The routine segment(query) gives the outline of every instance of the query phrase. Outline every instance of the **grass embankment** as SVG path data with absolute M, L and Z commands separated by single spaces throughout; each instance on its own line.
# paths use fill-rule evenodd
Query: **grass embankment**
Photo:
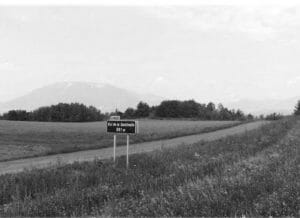
M 53 154 L 64 153 L 90 149 L 97 149 L 112 146 L 113 135 L 106 133 L 106 122 L 80 123 L 60 123 L 38 122 L 0 121 L 0 161 L 4 161 L 29 157 L 43 156 Z M 164 139 L 168 139 L 176 137 L 189 135 L 208 132 L 235 126 L 241 124 L 241 122 L 235 121 L 183 121 L 161 120 L 141 120 L 139 123 L 140 129 L 140 133 L 131 137 L 131 143 L 136 143 Z M 126 145 L 126 136 L 120 134 L 117 141 L 119 145 Z
M 53 169 L 34 170 L 13 175 L 5 175 L 0 177 L 1 193 L 0 205 L 2 205 L 0 215 L 9 216 L 68 216 L 72 215 L 141 216 L 239 216 L 243 214 L 253 216 L 288 216 L 299 216 L 300 204 L 300 157 L 299 153 L 300 135 L 300 122 L 295 127 L 295 119 L 277 121 L 239 136 L 233 136 L 207 143 L 199 143 L 188 146 L 181 146 L 175 149 L 168 149 L 147 154 L 137 154 L 131 156 L 131 169 L 126 173 L 124 168 L 125 157 L 119 158 L 115 168 L 111 161 L 96 161 L 89 163 L 77 163 Z

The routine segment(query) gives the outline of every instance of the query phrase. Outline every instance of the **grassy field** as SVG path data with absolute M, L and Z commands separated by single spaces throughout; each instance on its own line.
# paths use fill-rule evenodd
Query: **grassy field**
M 0 216 L 77 216 L 92 215 L 115 216 L 204 216 L 300 216 L 300 121 L 296 122 L 295 118 L 280 120 L 238 136 L 231 136 L 217 141 L 181 146 L 175 149 L 167 149 L 146 154 L 131 155 L 131 169 L 126 172 L 124 167 L 125 157 L 120 157 L 115 168 L 110 160 L 81 163 L 77 163 L 52 169 L 35 170 L 16 174 L 0 176 L 0 206 Z
M 78 123 L 61 123 L 39 122 L 29 122 L 7 121 L 0 120 L 0 161 L 36 156 L 90 149 L 102 148 L 112 146 L 112 135 L 106 133 L 106 122 Z M 140 134 L 131 137 L 131 143 L 150 141 L 160 139 L 167 139 L 181 136 L 207 132 L 236 125 L 240 123 L 236 121 L 186 121 L 164 120 L 139 120 Z M 118 136 L 118 145 L 125 145 L 125 136 Z

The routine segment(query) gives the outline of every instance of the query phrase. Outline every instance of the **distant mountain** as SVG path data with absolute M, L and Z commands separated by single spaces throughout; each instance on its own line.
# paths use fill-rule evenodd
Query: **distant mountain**
M 3 112 L 13 109 L 18 109 L 33 110 L 43 106 L 47 106 L 61 102 L 67 103 L 76 102 L 82 103 L 86 105 L 92 105 L 98 108 L 103 112 L 111 112 L 117 109 L 122 111 L 129 107 L 135 107 L 140 100 L 146 102 L 150 105 L 159 104 L 164 98 L 149 94 L 141 94 L 107 84 L 80 82 L 61 82 L 33 90 L 33 91 L 23 96 L 7 102 L 0 103 L 0 111 Z
M 275 112 L 280 113 L 286 115 L 293 113 L 293 111 L 298 100 L 300 100 L 300 97 L 292 97 L 294 98 L 280 99 L 265 99 L 261 100 L 245 99 L 233 102 L 229 102 L 225 104 L 228 108 L 240 109 L 245 112 L 255 114 L 253 115 L 267 114 Z

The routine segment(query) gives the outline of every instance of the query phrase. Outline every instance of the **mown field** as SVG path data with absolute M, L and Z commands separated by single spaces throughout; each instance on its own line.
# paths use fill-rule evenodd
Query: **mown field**
M 39 156 L 74 151 L 100 148 L 112 146 L 112 135 L 106 133 L 106 122 L 78 123 L 61 123 L 39 122 L 31 122 L 9 121 L 0 120 L 0 161 L 22 158 L 26 157 Z M 240 124 L 238 121 L 187 121 L 165 120 L 139 120 L 140 134 L 131 137 L 131 143 L 173 138 L 175 137 L 200 133 L 212 131 Z M 118 136 L 118 145 L 125 145 L 125 136 Z
M 111 160 L 77 163 L 52 169 L 35 170 L 0 176 L 0 216 L 79 216 L 92 215 L 115 216 L 205 216 L 256 216 L 300 216 L 300 119 L 291 118 L 267 124 L 258 129 L 249 131 L 241 135 L 228 137 L 215 141 L 181 146 L 174 149 L 166 149 L 145 154 L 136 154 L 131 156 L 131 170 L 125 171 L 125 157 L 119 157 L 115 167 Z

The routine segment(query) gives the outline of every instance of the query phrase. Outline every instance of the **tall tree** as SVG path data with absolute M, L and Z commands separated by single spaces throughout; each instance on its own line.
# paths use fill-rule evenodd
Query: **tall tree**
M 295 107 L 294 114 L 295 115 L 300 115 L 300 100 L 299 100 L 296 105 Z
M 133 108 L 127 108 L 123 115 L 125 118 L 134 118 L 136 113 L 135 109 Z
M 150 108 L 148 104 L 144 102 L 143 103 L 142 101 L 138 103 L 137 108 L 135 112 L 135 116 L 138 117 L 148 117 L 150 112 Z

